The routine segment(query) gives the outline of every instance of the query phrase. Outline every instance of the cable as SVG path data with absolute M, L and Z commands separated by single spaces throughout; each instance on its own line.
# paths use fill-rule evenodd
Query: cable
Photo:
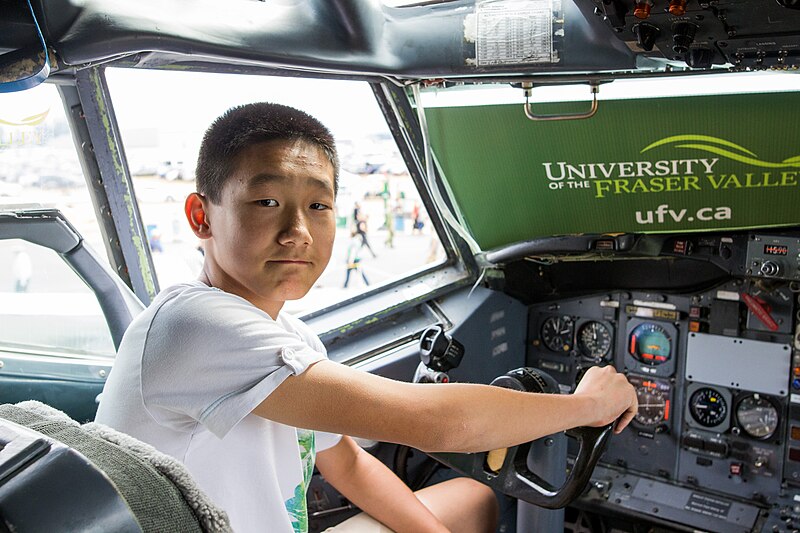
M 425 160 L 425 178 L 434 202 L 444 219 L 457 234 L 466 242 L 473 254 L 477 254 L 482 251 L 479 244 L 475 240 L 469 232 L 455 217 L 442 197 L 439 189 L 434 180 L 434 166 L 433 155 L 429 140 L 429 136 L 426 118 L 419 91 L 419 84 L 413 84 L 412 89 L 414 98 L 422 135 Z M 440 173 L 443 182 L 446 183 L 444 173 Z M 453 199 L 451 194 L 451 199 L 456 206 L 456 203 Z

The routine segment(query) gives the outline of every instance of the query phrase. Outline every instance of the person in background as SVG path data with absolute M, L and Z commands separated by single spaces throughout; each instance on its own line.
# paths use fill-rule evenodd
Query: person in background
M 405 215 L 404 210 L 403 200 L 402 196 L 398 193 L 393 209 L 395 221 L 395 230 L 402 234 L 404 231 L 405 223 L 404 219 Z
M 355 230 L 360 237 L 361 241 L 361 247 L 366 247 L 370 252 L 374 258 L 378 257 L 368 242 L 367 229 L 367 217 L 361 211 L 360 206 L 357 201 L 354 208 L 354 220 Z
M 14 248 L 14 257 L 12 263 L 12 273 L 14 280 L 15 288 L 15 292 L 27 292 L 29 287 L 33 267 L 30 255 L 20 246 Z
M 147 225 L 148 241 L 149 245 L 152 252 L 156 252 L 160 253 L 163 252 L 162 239 L 162 234 L 158 226 L 154 224 Z
M 419 202 L 415 201 L 413 206 L 412 213 L 412 234 L 416 233 L 421 234 L 424 224 L 421 219 L 421 210 Z
M 346 259 L 346 276 L 343 287 L 347 289 L 351 274 L 356 273 L 360 273 L 365 284 L 365 285 L 369 286 L 369 282 L 360 264 L 361 260 L 360 258 L 361 240 L 358 236 L 359 235 L 354 229 L 351 233 L 351 238 L 347 248 Z
M 395 231 L 392 210 L 390 206 L 390 194 L 388 190 L 388 182 L 384 182 L 384 191 L 381 195 L 383 200 L 384 216 L 384 227 L 387 233 L 384 245 L 387 248 L 394 248 L 394 237 Z

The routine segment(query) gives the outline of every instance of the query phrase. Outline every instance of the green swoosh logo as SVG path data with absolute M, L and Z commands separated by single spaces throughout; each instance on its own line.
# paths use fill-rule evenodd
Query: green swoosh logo
M 674 144 L 674 148 L 685 148 L 699 150 L 721 156 L 734 161 L 760 167 L 771 168 L 800 167 L 800 155 L 788 158 L 781 162 L 761 161 L 756 154 L 749 150 L 732 142 L 712 136 L 691 134 L 685 134 L 668 137 L 654 142 L 642 149 L 640 154 L 662 145 Z M 679 144 L 687 141 L 696 141 L 683 144 Z
M 49 108 L 45 111 L 25 118 L 20 122 L 16 122 L 8 121 L 0 119 L 0 124 L 11 126 L 35 126 L 41 124 L 46 118 L 48 114 L 50 109 Z

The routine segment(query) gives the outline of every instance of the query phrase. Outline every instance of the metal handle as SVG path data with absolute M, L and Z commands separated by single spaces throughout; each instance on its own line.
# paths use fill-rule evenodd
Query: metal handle
M 533 87 L 533 83 L 522 83 L 525 94 L 525 98 L 524 111 L 527 118 L 534 121 L 550 121 L 573 120 L 590 118 L 595 115 L 598 109 L 597 93 L 599 92 L 599 86 L 595 84 L 590 84 L 590 88 L 592 95 L 592 103 L 589 111 L 585 113 L 580 113 L 544 115 L 536 115 L 532 110 L 529 101 Z

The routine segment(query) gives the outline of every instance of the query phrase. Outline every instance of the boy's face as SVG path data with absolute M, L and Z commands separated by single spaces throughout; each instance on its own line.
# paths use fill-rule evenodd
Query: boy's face
M 335 232 L 334 200 L 334 168 L 319 146 L 300 140 L 273 140 L 249 146 L 239 154 L 235 170 L 223 187 L 220 205 L 205 201 L 206 217 L 210 235 L 205 245 L 206 257 L 205 273 L 213 286 L 243 297 L 275 317 L 285 301 L 302 298 L 320 276 L 330 259 Z

